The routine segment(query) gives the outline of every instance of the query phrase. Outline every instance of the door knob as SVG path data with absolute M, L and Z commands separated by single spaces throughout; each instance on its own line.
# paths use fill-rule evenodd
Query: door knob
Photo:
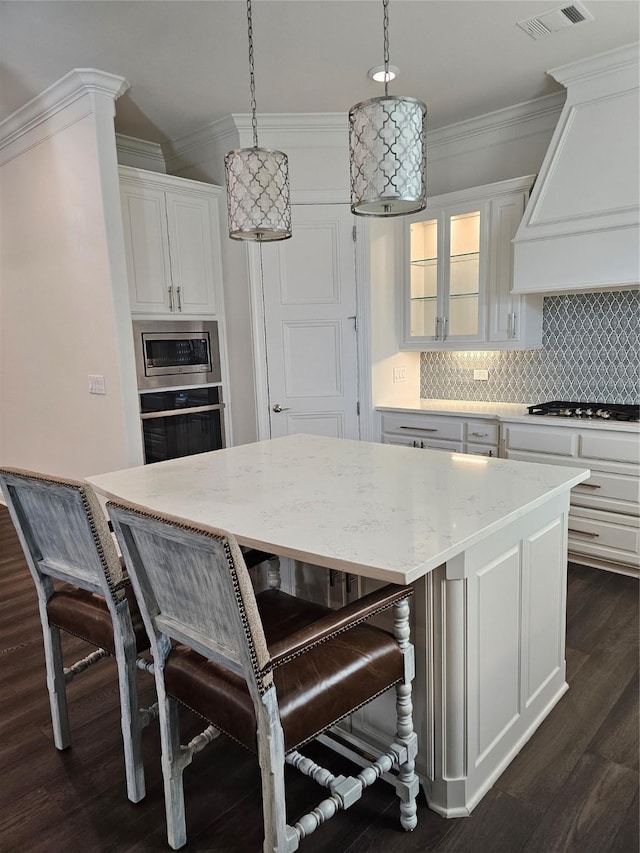
M 283 407 L 278 403 L 277 403 L 273 405 L 272 410 L 273 412 L 278 413 L 289 410 L 289 407 Z

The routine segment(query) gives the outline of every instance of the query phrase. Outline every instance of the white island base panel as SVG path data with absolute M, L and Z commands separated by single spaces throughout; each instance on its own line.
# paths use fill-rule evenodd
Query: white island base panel
M 412 638 L 416 648 L 416 675 L 413 694 L 415 730 L 418 734 L 417 770 L 430 808 L 446 817 L 467 817 L 568 689 L 565 674 L 565 635 L 568 493 L 529 513 L 412 584 L 416 593 L 412 601 Z M 389 693 L 357 712 L 339 732 L 339 737 L 365 753 L 385 748 L 382 733 L 391 734 L 395 720 L 394 697 Z M 363 594 L 381 584 L 363 579 Z

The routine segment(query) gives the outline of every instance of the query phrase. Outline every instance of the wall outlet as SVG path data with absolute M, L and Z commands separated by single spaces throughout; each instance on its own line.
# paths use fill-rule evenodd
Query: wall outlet
M 406 381 L 406 367 L 393 367 L 393 381 L 394 383 Z
M 89 387 L 89 393 L 91 394 L 106 395 L 105 378 L 103 375 L 88 375 Z
M 474 380 L 479 381 L 487 381 L 489 377 L 489 373 L 487 369 L 474 369 L 473 374 Z

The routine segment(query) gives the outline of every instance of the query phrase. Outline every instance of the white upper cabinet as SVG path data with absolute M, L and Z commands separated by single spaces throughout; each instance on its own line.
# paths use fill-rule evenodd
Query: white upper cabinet
M 400 229 L 402 245 L 400 255 L 401 277 L 402 349 L 430 350 L 443 349 L 517 349 L 541 347 L 542 299 L 525 299 L 511 294 L 513 261 L 511 242 L 522 216 L 528 191 L 534 179 L 530 176 L 432 198 L 426 210 L 405 219 Z
M 132 313 L 139 315 L 182 315 L 186 318 L 217 314 L 221 302 L 222 275 L 221 270 L 218 201 L 222 189 L 216 186 L 127 167 L 120 167 L 120 187 L 126 254 Z
M 567 98 L 515 240 L 514 293 L 548 293 L 637 286 L 640 281 L 640 68 L 638 43 L 550 71 L 553 77 L 567 87 Z

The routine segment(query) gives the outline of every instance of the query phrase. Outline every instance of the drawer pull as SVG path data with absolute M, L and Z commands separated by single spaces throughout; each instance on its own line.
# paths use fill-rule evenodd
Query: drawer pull
M 576 488 L 579 487 L 583 487 L 591 489 L 600 489 L 602 485 L 596 484 L 592 484 L 588 482 L 584 482 L 577 485 Z
M 580 530 L 576 529 L 568 528 L 568 532 L 571 534 L 577 534 L 585 536 L 591 538 L 599 538 L 599 534 L 592 532 Z
M 471 435 L 477 437 L 487 437 L 489 433 L 485 432 L 477 432 L 473 431 L 475 432 L 471 432 Z
M 438 428 L 411 427 L 413 426 L 400 426 L 400 429 L 415 431 L 432 432 L 438 432 Z

